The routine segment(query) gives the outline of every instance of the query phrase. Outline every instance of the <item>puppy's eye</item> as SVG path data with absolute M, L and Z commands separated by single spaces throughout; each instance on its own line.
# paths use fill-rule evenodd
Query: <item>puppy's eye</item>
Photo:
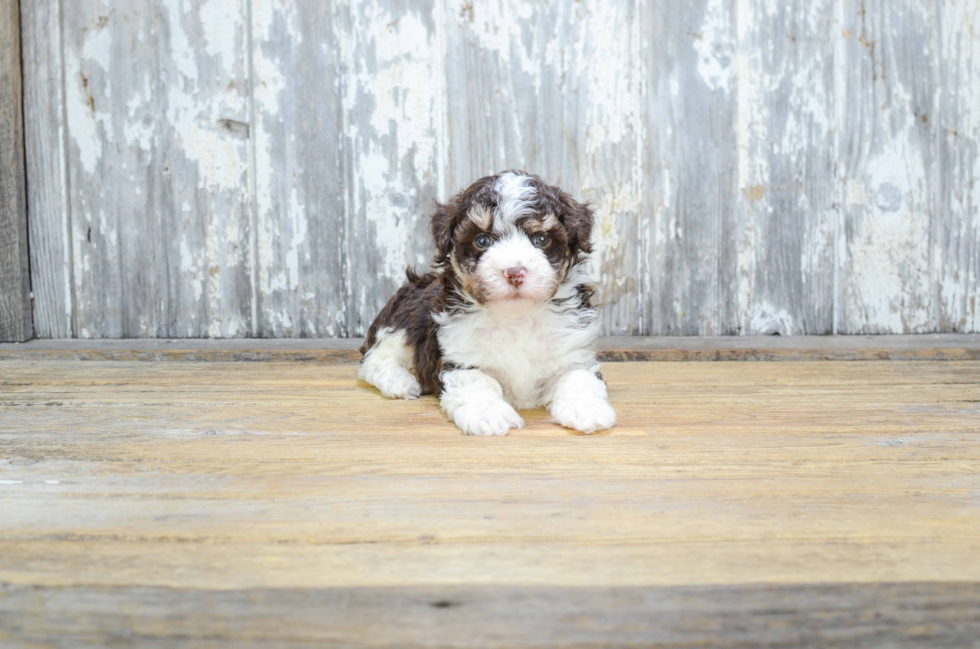
M 491 246 L 492 241 L 491 237 L 485 234 L 483 234 L 476 238 L 475 243 L 478 248 L 482 250 L 487 248 Z
M 542 248 L 547 245 L 549 240 L 547 235 L 543 233 L 536 233 L 532 238 L 532 242 L 536 247 Z

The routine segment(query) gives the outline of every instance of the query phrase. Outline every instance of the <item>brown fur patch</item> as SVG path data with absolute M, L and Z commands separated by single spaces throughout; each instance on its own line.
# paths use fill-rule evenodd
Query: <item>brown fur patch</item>
M 471 208 L 468 214 L 469 219 L 483 231 L 489 231 L 491 228 L 493 220 L 493 211 L 482 205 L 476 205 L 472 208 Z

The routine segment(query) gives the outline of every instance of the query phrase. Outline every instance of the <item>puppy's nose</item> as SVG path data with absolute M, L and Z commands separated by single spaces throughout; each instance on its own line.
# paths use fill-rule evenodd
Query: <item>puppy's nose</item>
M 503 275 L 507 279 L 509 283 L 516 287 L 521 285 L 525 279 L 528 273 L 527 269 L 522 266 L 514 266 L 503 271 Z

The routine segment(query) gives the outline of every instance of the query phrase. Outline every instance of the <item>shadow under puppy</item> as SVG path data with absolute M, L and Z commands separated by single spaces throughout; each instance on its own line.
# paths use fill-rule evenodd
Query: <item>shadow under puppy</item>
M 502 435 L 525 424 L 515 408 L 524 409 L 546 406 L 561 425 L 587 433 L 613 427 L 617 420 L 598 366 L 594 347 L 598 332 L 597 313 L 592 304 L 593 290 L 583 264 L 590 250 L 593 213 L 560 189 L 544 183 L 539 177 L 516 170 L 481 179 L 443 205 L 438 205 L 430 225 L 437 249 L 434 272 L 420 276 L 409 269 L 408 282 L 397 291 L 369 328 L 358 376 L 390 398 L 414 399 L 423 393 L 436 393 L 443 409 L 467 435 Z

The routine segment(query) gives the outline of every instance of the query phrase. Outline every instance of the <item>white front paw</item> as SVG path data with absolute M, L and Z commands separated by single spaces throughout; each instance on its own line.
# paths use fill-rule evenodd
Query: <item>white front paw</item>
M 387 377 L 383 380 L 378 381 L 378 388 L 384 396 L 394 399 L 417 399 L 421 394 L 421 388 L 417 380 L 411 374 L 406 371 Z
M 550 409 L 552 416 L 563 426 L 589 434 L 599 430 L 606 430 L 616 425 L 616 413 L 608 402 L 596 399 L 584 399 L 578 400 L 564 399 L 553 403 Z
M 472 435 L 506 435 L 511 428 L 523 428 L 524 422 L 520 415 L 507 403 L 499 399 L 495 399 L 484 403 L 463 405 L 456 409 L 453 415 L 454 421 L 465 434 Z

